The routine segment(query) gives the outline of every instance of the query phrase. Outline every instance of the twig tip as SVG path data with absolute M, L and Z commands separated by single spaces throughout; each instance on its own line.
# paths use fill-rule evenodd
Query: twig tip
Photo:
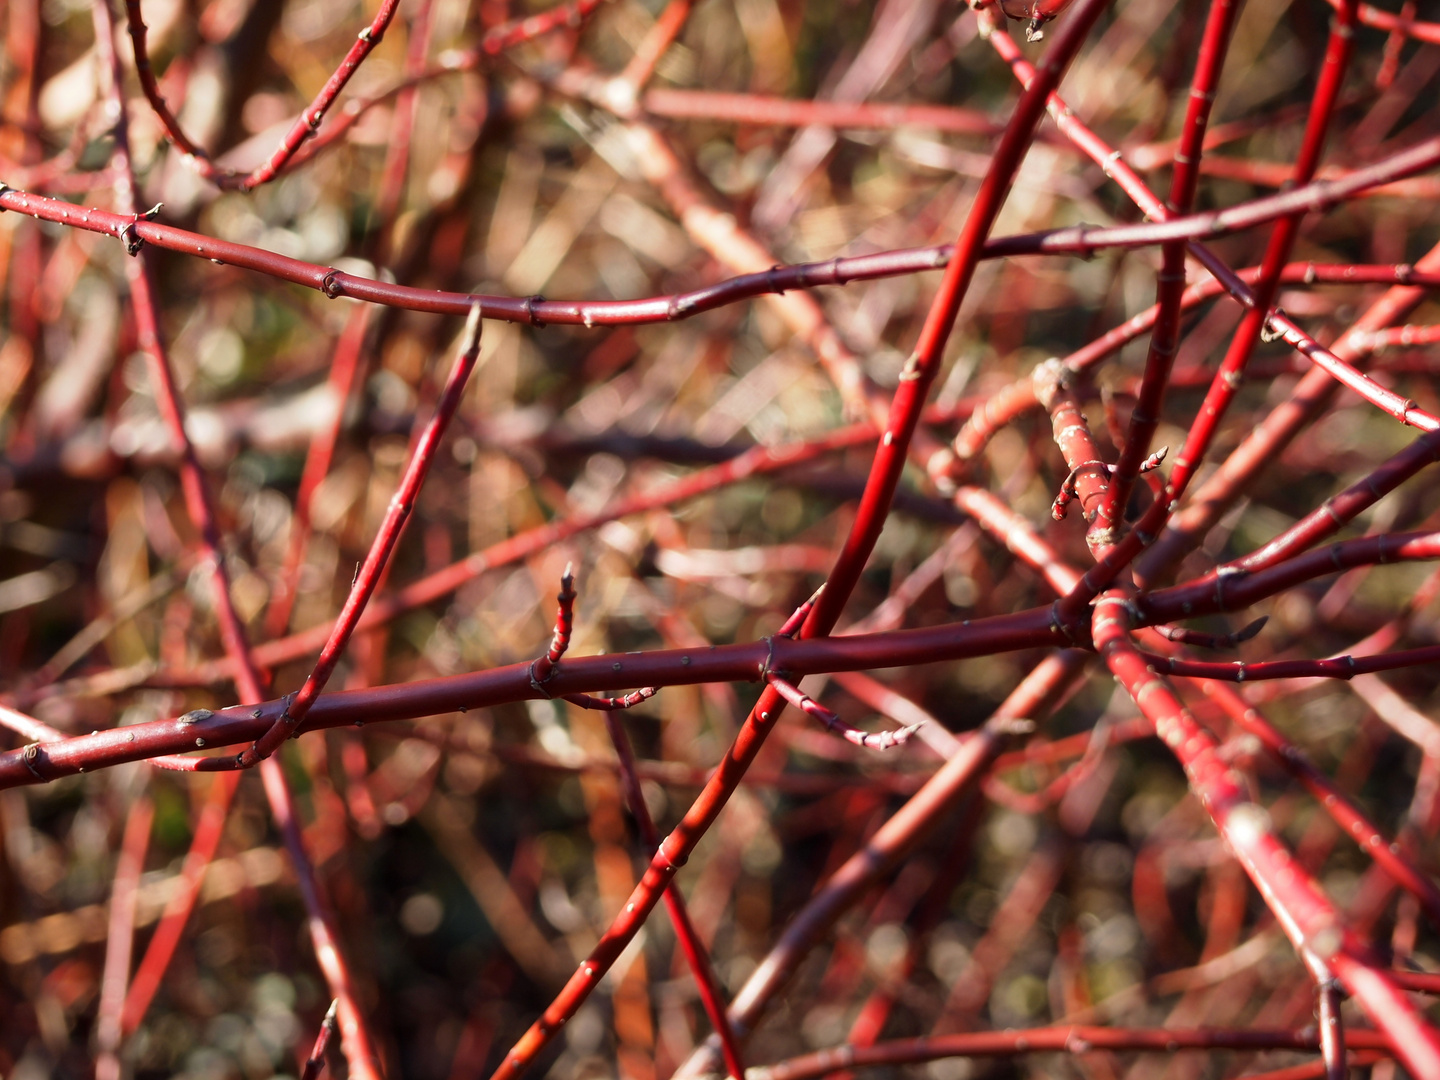
M 1265 615 L 1256 619 L 1232 635 L 1232 639 L 1236 644 L 1251 640 L 1259 634 L 1268 622 L 1269 616 Z
M 904 745 L 916 734 L 926 722 L 922 720 L 895 730 L 894 735 L 895 745 Z
M 462 352 L 471 352 L 478 348 L 481 338 L 483 306 L 477 298 L 471 304 L 462 336 Z

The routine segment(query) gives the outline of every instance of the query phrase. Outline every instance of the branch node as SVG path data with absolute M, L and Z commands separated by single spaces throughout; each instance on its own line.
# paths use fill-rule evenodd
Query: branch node
M 21 759 L 30 773 L 39 781 L 46 782 L 47 778 L 41 773 L 38 767 L 40 744 L 37 742 L 26 745 L 21 752 Z
M 143 239 L 136 233 L 135 228 L 141 216 L 136 215 L 134 221 L 128 222 L 118 231 L 117 236 L 124 244 L 128 255 L 132 257 L 137 257 L 143 245 Z

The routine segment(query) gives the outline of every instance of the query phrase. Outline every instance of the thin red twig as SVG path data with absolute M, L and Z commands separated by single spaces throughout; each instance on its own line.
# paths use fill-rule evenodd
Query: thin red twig
M 121 1017 L 130 970 L 138 891 L 154 815 L 154 805 L 148 795 L 141 794 L 134 799 L 127 815 L 111 893 L 109 932 L 107 936 L 104 968 L 100 984 L 100 1000 L 96 1022 L 96 1080 L 120 1080 L 122 1069 L 119 1053 L 124 1032 Z
M 456 412 L 479 353 L 481 332 L 481 306 L 477 302 L 471 309 L 461 339 L 459 352 L 434 412 L 417 441 L 405 471 L 365 559 L 357 573 L 350 592 L 314 668 L 272 728 L 239 758 L 239 766 L 247 768 L 270 756 L 297 729 L 327 683 L 361 617 L 400 538 L 449 422 Z
M 317 1033 L 316 1039 L 300 1074 L 301 1080 L 315 1080 L 324 1068 L 327 1050 L 337 1028 L 337 1016 L 339 1000 L 332 1001 L 322 1021 Z
M 380 43 L 399 6 L 399 0 L 382 0 L 374 19 L 359 34 L 339 66 L 282 138 L 278 146 L 264 162 L 246 175 L 217 167 L 203 150 L 186 136 L 159 90 L 148 55 L 146 31 L 139 0 L 125 0 L 128 27 L 142 90 L 169 138 L 180 150 L 186 163 L 202 176 L 222 187 L 247 191 L 275 179 L 303 144 L 319 127 L 327 111 L 361 65 Z
M 720 1042 L 724 1063 L 731 1080 L 744 1080 L 746 1073 L 740 1046 L 726 1014 L 723 993 L 703 944 L 700 939 L 678 887 L 673 885 L 666 890 L 664 900 L 679 942 L 695 979 L 702 1003 Z M 636 768 L 633 748 L 620 718 L 607 714 L 605 719 L 608 732 L 615 747 L 621 783 L 647 855 L 658 847 L 660 837 L 645 800 Z

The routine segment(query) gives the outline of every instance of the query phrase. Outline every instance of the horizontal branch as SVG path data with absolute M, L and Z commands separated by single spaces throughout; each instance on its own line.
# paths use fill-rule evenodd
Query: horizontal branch
M 1172 622 L 1194 616 L 1236 610 L 1310 579 L 1359 566 L 1440 559 L 1440 531 L 1402 534 L 1384 534 L 1339 542 L 1297 556 L 1279 564 L 1253 572 L 1235 569 L 1212 579 L 1183 584 L 1137 597 L 1134 602 L 1140 616 L 1138 623 Z
M 1052 606 L 930 627 L 818 639 L 775 638 L 738 644 L 567 659 L 543 689 L 535 689 L 529 662 L 444 678 L 321 695 L 301 731 L 427 716 L 531 699 L 652 686 L 763 680 L 767 672 L 782 670 L 794 676 L 933 663 L 1030 648 L 1087 645 L 1083 627 L 1061 625 Z M 33 743 L 0 756 L 0 788 L 46 782 L 96 768 L 199 749 L 229 746 L 257 738 L 284 712 L 285 700 L 255 706 L 235 706 L 194 721 L 194 715 L 105 731 L 48 744 Z M 1257 573 L 1225 575 L 1213 582 L 1173 587 L 1136 599 L 1139 626 L 1241 608 L 1309 579 L 1356 566 L 1440 558 L 1440 532 L 1375 536 L 1337 543 Z M 194 758 L 198 771 L 235 768 L 234 757 Z
M 140 243 L 243 268 L 319 291 L 332 298 L 344 297 L 420 311 L 464 317 L 478 300 L 486 318 L 536 325 L 627 325 L 673 321 L 756 296 L 946 268 L 952 245 L 905 249 L 789 266 L 741 276 L 686 293 L 624 301 L 581 301 L 449 292 L 383 282 L 240 243 L 219 239 L 132 215 L 76 206 L 65 201 L 11 188 L 0 182 L 0 209 L 119 238 L 135 251 Z M 1170 222 L 1110 227 L 1080 226 L 987 241 L 981 258 L 1050 254 L 1090 255 L 1102 249 L 1152 246 L 1174 240 L 1210 238 L 1245 229 L 1291 213 L 1328 207 L 1366 188 L 1440 164 L 1440 136 L 1339 180 L 1319 182 L 1221 211 L 1174 219 Z
M 529 661 L 473 673 L 377 688 L 326 693 L 317 698 L 301 731 L 428 716 L 519 701 L 635 687 L 761 680 L 767 671 L 782 670 L 794 676 L 945 661 L 1027 648 L 1069 645 L 1046 607 L 1024 612 L 933 627 L 844 637 L 805 639 L 776 638 L 726 646 L 567 658 L 540 690 L 533 685 Z M 113 729 L 54 743 L 34 744 L 0 755 L 0 788 L 39 783 L 99 768 L 189 750 L 230 746 L 258 738 L 282 715 L 287 699 L 256 706 L 233 706 L 195 720 L 195 715 Z M 195 759 L 201 771 L 233 769 L 235 757 Z
M 775 1065 L 753 1068 L 747 1071 L 747 1080 L 809 1080 L 848 1069 L 918 1063 L 953 1057 L 1007 1057 L 1030 1053 L 1063 1053 L 1082 1054 L 1103 1050 L 1175 1053 L 1181 1049 L 1290 1050 L 1319 1050 L 1319 1034 L 1313 1026 L 1298 1030 L 1118 1028 L 1059 1025 L 1046 1028 L 954 1034 L 888 1041 L 866 1047 L 845 1045 L 797 1057 Z M 1388 1043 L 1380 1032 L 1352 1029 L 1346 1032 L 1349 1043 L 1356 1048 L 1388 1049 Z
M 992 257 L 1043 254 L 1089 255 L 1104 249 L 1149 247 L 1177 241 L 1201 241 L 1231 234 L 1290 215 L 1327 210 L 1372 187 L 1417 174 L 1440 164 L 1440 135 L 1364 168 L 1355 170 L 1340 179 L 1315 181 L 1288 191 L 1219 210 L 1172 218 L 1168 221 L 1106 227 L 1078 226 L 1041 233 L 1019 235 L 998 240 L 987 248 Z
M 1414 649 L 1360 656 L 1342 655 L 1323 659 L 1246 662 L 1205 662 L 1143 654 L 1152 668 L 1159 674 L 1237 682 L 1299 678 L 1319 678 L 1347 680 L 1359 675 L 1436 663 L 1440 661 L 1440 646 L 1427 646 Z
M 953 245 L 906 249 L 776 268 L 725 280 L 715 285 L 680 294 L 621 301 L 547 300 L 540 296 L 520 297 L 424 289 L 368 278 L 241 243 L 219 239 L 161 223 L 95 208 L 82 208 L 61 200 L 0 185 L 0 210 L 10 210 L 47 221 L 120 238 L 132 247 L 142 242 L 167 250 L 249 270 L 322 292 L 332 298 L 344 297 L 411 310 L 464 317 L 478 300 L 486 318 L 535 325 L 629 325 L 674 321 L 760 295 L 940 269 L 948 265 Z
M 653 116 L 675 119 L 697 119 L 709 122 L 726 121 L 743 124 L 800 127 L 815 124 L 841 129 L 875 129 L 892 132 L 897 127 L 925 128 L 956 134 L 992 135 L 1002 130 L 1005 125 L 979 110 L 943 105 L 791 99 L 754 94 L 667 88 L 646 90 L 639 109 Z
M 1424 22 L 1384 10 L 1367 3 L 1363 3 L 1358 6 L 1358 18 L 1361 23 L 1370 27 L 1402 34 L 1417 40 L 1433 44 L 1440 44 L 1440 23 Z M 1333 7 L 1339 0 L 1329 0 Z

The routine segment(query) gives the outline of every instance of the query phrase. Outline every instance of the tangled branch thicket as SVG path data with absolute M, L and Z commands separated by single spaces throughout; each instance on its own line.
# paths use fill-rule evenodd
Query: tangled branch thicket
M 0 74 L 0 718 L 11 748 L 0 753 L 0 1073 L 7 1077 L 432 1077 L 795 1080 L 866 1072 L 944 1080 L 976 1076 L 1440 1078 L 1440 858 L 1440 571 L 1440 390 L 1440 23 L 1415 0 L 1393 12 L 1353 0 L 975 0 L 584 0 L 520 11 L 505 0 L 202 0 L 6 0 Z

